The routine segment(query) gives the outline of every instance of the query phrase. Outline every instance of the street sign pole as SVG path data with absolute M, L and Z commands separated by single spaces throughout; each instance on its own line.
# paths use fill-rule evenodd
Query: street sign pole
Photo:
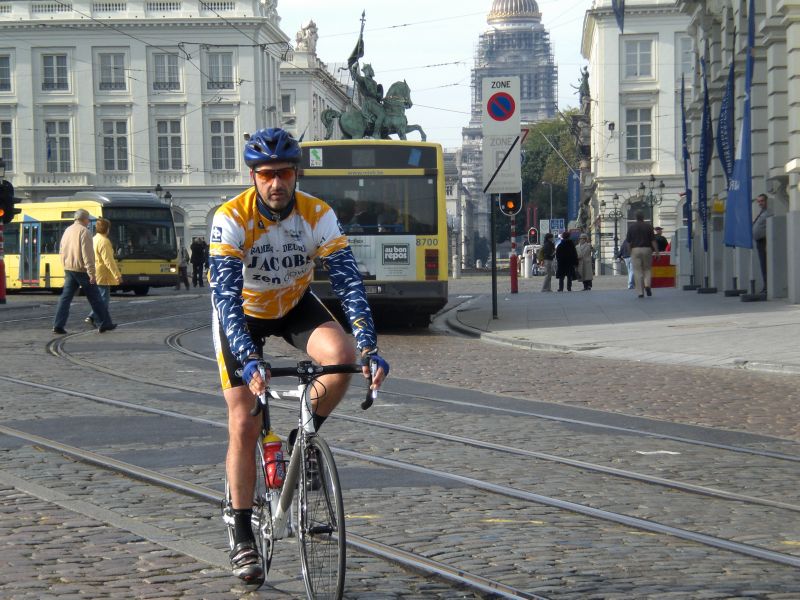
M 509 258 L 510 278 L 510 293 L 514 294 L 518 292 L 518 271 L 516 248 L 516 238 L 515 234 L 516 226 L 516 216 L 511 216 L 511 230 L 510 234 L 511 244 L 511 249 Z
M 482 78 L 482 128 L 483 140 L 482 144 L 484 193 L 490 194 L 491 210 L 490 226 L 491 230 L 493 318 L 497 318 L 496 277 L 496 224 L 494 194 L 519 194 L 521 190 L 521 154 L 520 150 L 521 128 L 519 105 L 520 97 L 520 78 L 515 76 Z M 515 241 L 512 228 L 512 249 L 510 257 L 512 293 L 517 293 Z

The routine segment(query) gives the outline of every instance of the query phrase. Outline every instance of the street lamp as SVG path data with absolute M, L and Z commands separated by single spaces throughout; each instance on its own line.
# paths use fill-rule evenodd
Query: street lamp
M 603 216 L 608 220 L 613 220 L 614 224 L 614 261 L 619 257 L 618 234 L 618 221 L 623 218 L 623 214 L 618 204 L 619 202 L 619 196 L 615 193 L 612 198 L 612 204 L 611 208 L 607 210 Z M 602 200 L 600 205 L 601 209 L 606 209 L 606 202 Z
M 170 191 L 166 191 L 166 193 L 164 195 L 164 200 L 166 200 L 171 207 L 172 205 L 172 200 L 173 196 L 171 192 Z
M 640 200 L 650 207 L 650 221 L 652 226 L 654 223 L 654 206 L 662 205 L 663 197 L 663 192 L 666 187 L 662 179 L 657 186 L 655 185 L 656 177 L 651 173 L 649 180 L 649 186 L 646 186 L 644 182 L 641 181 L 638 189 Z M 658 188 L 658 196 L 656 197 L 653 191 L 656 187 Z
M 550 198 L 550 211 L 549 218 L 551 222 L 553 218 L 553 191 L 552 184 L 548 182 L 542 180 L 541 184 L 544 185 L 549 186 Z M 551 227 L 552 229 L 552 224 Z
M 159 182 L 157 184 L 154 189 L 154 191 L 158 198 L 161 200 L 163 195 L 163 189 Z

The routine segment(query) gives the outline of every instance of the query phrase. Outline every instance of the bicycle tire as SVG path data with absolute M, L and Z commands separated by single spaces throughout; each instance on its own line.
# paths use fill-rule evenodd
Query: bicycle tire
M 256 451 L 256 476 L 251 524 L 264 573 L 264 582 L 266 582 L 272 560 L 274 549 L 274 542 L 272 530 L 272 516 L 271 505 L 267 496 L 265 465 L 260 442 Z M 234 526 L 229 482 L 226 474 L 224 481 L 225 496 L 222 508 L 222 515 L 226 528 L 230 550 L 234 548 Z
M 264 574 L 264 581 L 266 582 L 271 565 L 274 550 L 273 521 L 272 507 L 268 496 L 270 492 L 279 494 L 280 490 L 269 490 L 266 484 L 267 478 L 266 467 L 261 440 L 258 441 L 256 453 L 256 479 L 255 486 L 252 525 L 262 563 Z
M 346 562 L 344 509 L 342 492 L 334 459 L 327 443 L 321 438 L 314 434 L 308 436 L 303 451 L 303 460 L 298 497 L 298 518 L 297 534 L 300 551 L 303 576 L 308 597 L 312 600 L 340 600 L 343 596 Z M 313 485 L 314 477 L 310 471 L 308 457 L 316 452 L 319 485 Z

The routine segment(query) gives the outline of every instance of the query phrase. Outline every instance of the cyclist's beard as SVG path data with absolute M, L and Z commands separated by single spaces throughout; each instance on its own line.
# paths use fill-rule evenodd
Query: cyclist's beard
M 254 184 L 256 194 L 257 206 L 261 214 L 273 221 L 281 221 L 290 215 L 295 205 L 295 194 L 297 186 L 297 179 L 296 177 L 292 189 L 289 195 L 290 199 L 286 206 L 281 211 L 277 212 L 270 207 L 260 193 L 258 186 Z

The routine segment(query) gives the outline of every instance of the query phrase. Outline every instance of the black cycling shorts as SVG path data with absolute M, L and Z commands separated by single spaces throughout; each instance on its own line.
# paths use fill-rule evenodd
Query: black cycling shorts
M 320 325 L 336 320 L 319 299 L 309 288 L 295 307 L 282 317 L 275 319 L 260 319 L 246 316 L 246 322 L 252 340 L 258 347 L 259 354 L 263 357 L 263 350 L 266 338 L 273 336 L 279 336 L 296 348 L 305 352 L 311 335 Z M 244 385 L 242 377 L 242 366 L 230 350 L 227 338 L 224 334 L 220 320 L 215 307 L 212 324 L 214 345 L 223 390 Z

